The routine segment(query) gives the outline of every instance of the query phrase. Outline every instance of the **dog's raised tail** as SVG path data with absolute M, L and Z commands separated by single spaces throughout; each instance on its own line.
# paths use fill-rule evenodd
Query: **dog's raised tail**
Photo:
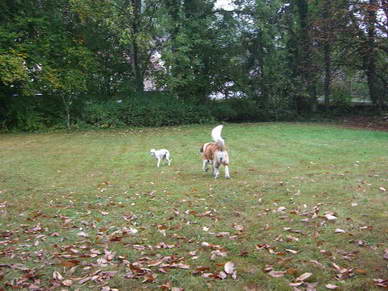
M 223 127 L 223 125 L 218 125 L 217 127 L 213 128 L 212 133 L 211 131 L 211 136 L 214 142 L 215 142 L 223 149 L 225 147 L 225 143 L 223 137 L 222 139 L 221 134 Z

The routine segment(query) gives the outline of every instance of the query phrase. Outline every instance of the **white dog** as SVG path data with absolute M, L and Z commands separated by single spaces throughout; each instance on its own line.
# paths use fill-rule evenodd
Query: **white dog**
M 228 153 L 226 150 L 225 143 L 221 135 L 223 125 L 219 125 L 212 130 L 211 135 L 214 142 L 206 143 L 201 147 L 200 152 L 202 153 L 203 165 L 203 170 L 208 172 L 208 163 L 212 164 L 214 178 L 218 178 L 219 174 L 219 167 L 224 164 L 225 172 L 225 178 L 230 178 L 229 167 L 229 158 Z
M 172 159 L 170 159 L 170 152 L 166 149 L 158 149 L 160 150 L 151 149 L 150 152 L 151 156 L 155 157 L 156 160 L 157 158 L 157 166 L 159 169 L 160 163 L 162 160 L 166 160 L 167 161 L 169 166 L 170 166 Z

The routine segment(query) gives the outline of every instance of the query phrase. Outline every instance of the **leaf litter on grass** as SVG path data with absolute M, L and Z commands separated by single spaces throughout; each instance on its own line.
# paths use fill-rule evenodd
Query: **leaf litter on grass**
M 125 189 L 127 197 L 132 193 L 139 193 L 120 203 L 114 200 L 121 197 L 122 189 L 115 194 L 117 181 L 101 184 L 92 200 L 82 205 L 74 193 L 56 197 L 55 214 L 49 214 L 37 212 L 27 219 L 19 217 L 16 223 L 8 223 L 6 230 L 1 232 L 0 254 L 10 260 L 12 264 L 1 264 L 2 279 L 9 288 L 88 288 L 111 290 L 123 288 L 114 278 L 133 281 L 134 286 L 160 286 L 168 291 L 185 286 L 185 281 L 178 282 L 170 279 L 192 277 L 217 285 L 221 281 L 234 286 L 246 280 L 253 280 L 262 273 L 266 278 L 300 290 L 314 290 L 319 287 L 328 289 L 345 286 L 355 278 L 363 278 L 370 281 L 369 287 L 384 288 L 387 279 L 383 277 L 383 265 L 386 255 L 385 246 L 371 225 L 374 221 L 356 213 L 344 214 L 341 203 L 324 199 L 329 194 L 313 196 L 315 192 L 306 188 L 306 178 L 293 188 L 287 177 L 282 177 L 283 185 L 264 187 L 251 181 L 234 185 L 229 182 L 212 181 L 211 192 L 205 187 L 196 186 L 196 191 L 192 193 L 192 187 L 172 190 L 184 181 L 180 179 L 167 191 L 179 199 L 171 198 L 167 195 L 160 199 L 157 187 L 161 184 L 161 189 L 170 188 L 157 180 L 140 186 L 151 189 Z M 382 260 L 372 271 L 361 260 L 369 254 Z M 15 202 L 8 196 L 0 202 L 7 213 L 13 213 Z M 258 191 L 253 187 L 259 187 L 262 192 L 260 200 L 250 195 Z M 360 209 L 361 200 L 346 200 L 343 205 L 349 205 L 355 201 Z M 266 286 L 264 281 L 255 281 L 257 286 Z M 290 187 L 291 198 L 287 191 L 282 192 L 284 187 Z M 338 199 L 333 194 L 330 199 Z

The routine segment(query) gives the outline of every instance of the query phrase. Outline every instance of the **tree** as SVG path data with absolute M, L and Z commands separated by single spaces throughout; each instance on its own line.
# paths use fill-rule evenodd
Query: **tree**
M 206 102 L 209 94 L 215 87 L 213 71 L 217 65 L 219 49 L 214 25 L 215 17 L 213 9 L 214 4 L 214 0 L 201 0 L 187 1 L 167 1 L 164 5 L 166 20 L 166 29 L 164 33 L 165 40 L 162 51 L 162 59 L 164 63 L 165 72 L 160 75 L 159 84 L 165 84 L 167 88 L 173 92 L 182 99 L 189 100 L 196 102 Z
M 377 11 L 387 11 L 383 9 L 383 1 L 373 0 L 364 1 L 362 0 L 353 1 L 349 6 L 349 14 L 353 30 L 357 38 L 354 42 L 359 61 L 360 67 L 366 74 L 370 98 L 381 113 L 384 106 L 384 96 L 387 82 L 387 78 L 386 63 L 387 65 L 386 54 L 387 49 L 386 42 L 386 27 L 380 22 L 387 22 L 384 18 L 379 19 L 377 16 Z

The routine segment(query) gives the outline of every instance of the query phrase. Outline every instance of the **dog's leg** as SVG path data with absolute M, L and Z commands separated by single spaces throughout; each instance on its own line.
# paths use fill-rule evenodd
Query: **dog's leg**
M 215 166 L 214 167 L 214 177 L 216 180 L 219 176 L 219 167 Z
M 213 160 L 212 166 L 213 168 L 213 175 L 216 180 L 219 176 L 219 170 L 220 164 L 216 161 Z
M 160 166 L 161 159 L 159 159 L 158 157 L 157 161 L 158 160 L 157 165 L 158 169 Z
M 170 155 L 168 152 L 165 157 L 168 163 L 168 166 L 172 165 L 171 164 L 172 159 L 170 159 Z
M 226 164 L 225 166 L 225 178 L 229 179 L 230 177 L 229 168 Z
M 203 168 L 202 166 L 203 170 L 203 171 L 207 172 L 208 170 L 208 160 L 203 160 Z

